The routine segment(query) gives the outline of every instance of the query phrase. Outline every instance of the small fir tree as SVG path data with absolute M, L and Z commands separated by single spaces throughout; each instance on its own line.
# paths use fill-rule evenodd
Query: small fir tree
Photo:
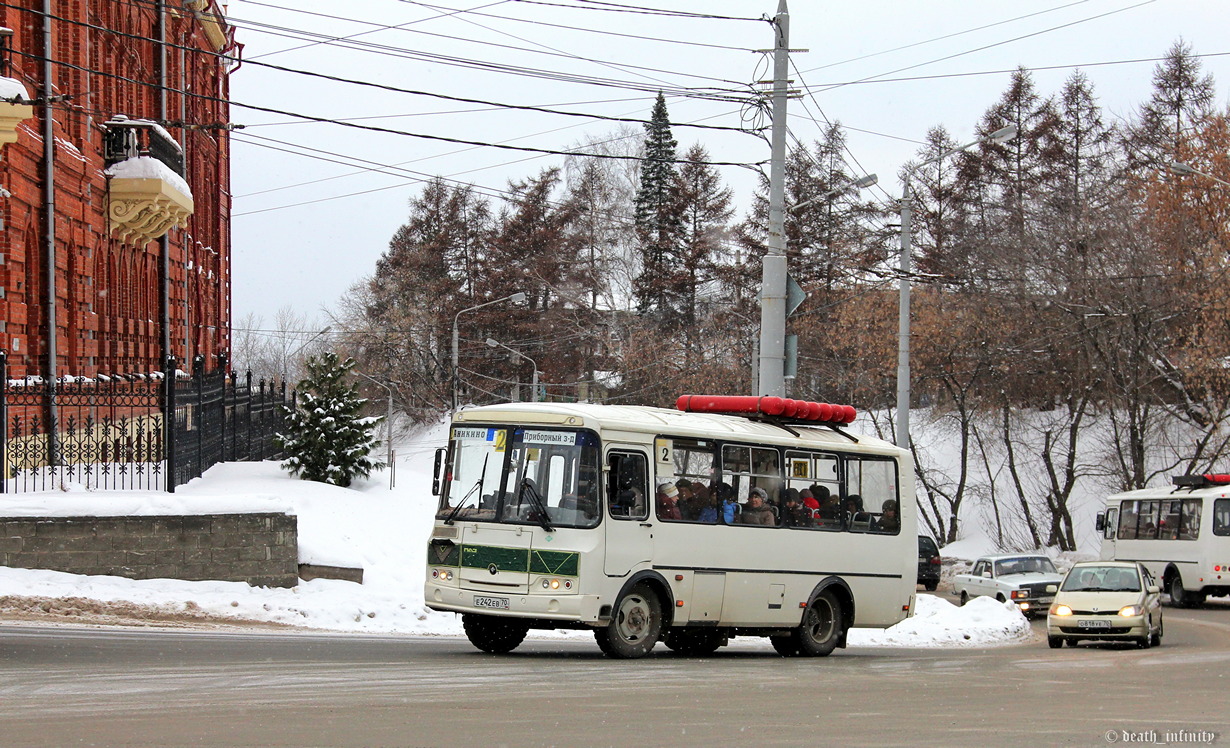
M 359 397 L 356 386 L 347 381 L 346 375 L 356 362 L 348 357 L 343 363 L 334 352 L 327 352 L 318 357 L 309 357 L 306 362 L 308 376 L 299 385 L 298 399 L 294 407 L 283 406 L 284 430 L 276 435 L 277 444 L 289 455 L 281 466 L 302 479 L 348 487 L 354 478 L 368 476 L 372 470 L 384 465 L 368 457 L 376 443 L 374 427 L 382 421 L 383 417 L 364 417 L 359 414 L 367 399 Z

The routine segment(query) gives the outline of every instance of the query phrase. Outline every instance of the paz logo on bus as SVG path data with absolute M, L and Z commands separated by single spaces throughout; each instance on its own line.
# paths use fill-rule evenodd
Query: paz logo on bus
M 491 563 L 488 568 L 489 573 L 492 575 L 498 574 L 499 570 L 498 566 L 494 563 Z

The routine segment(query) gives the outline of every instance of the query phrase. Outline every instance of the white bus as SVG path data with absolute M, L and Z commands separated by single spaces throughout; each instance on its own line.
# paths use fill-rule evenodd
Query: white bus
M 1230 475 L 1207 474 L 1174 476 L 1172 488 L 1147 488 L 1108 496 L 1105 512 L 1098 515 L 1096 527 L 1103 535 L 1101 558 L 1141 562 L 1162 584 L 1175 606 L 1199 605 L 1209 596 L 1230 595 Z
M 845 643 L 849 627 L 888 627 L 912 614 L 918 555 L 913 470 L 910 453 L 878 439 L 850 434 L 840 427 L 853 418 L 853 408 L 779 399 L 687 396 L 690 411 L 619 405 L 523 403 L 465 408 L 454 415 L 448 448 L 437 453 L 434 491 L 441 499 L 428 551 L 425 602 L 432 610 L 460 612 L 468 639 L 483 652 L 505 653 L 520 645 L 529 629 L 590 629 L 607 655 L 628 659 L 646 655 L 659 641 L 684 654 L 709 654 L 736 636 L 766 636 L 782 656 L 824 656 Z M 703 411 L 740 410 L 754 411 L 742 416 Z

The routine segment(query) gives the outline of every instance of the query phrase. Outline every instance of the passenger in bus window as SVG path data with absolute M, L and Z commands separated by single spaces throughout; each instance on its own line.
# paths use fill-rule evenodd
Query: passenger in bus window
M 747 505 L 743 510 L 738 521 L 745 524 L 772 526 L 776 524 L 776 518 L 772 509 L 767 504 L 767 492 L 762 488 L 757 487 L 751 489 Z
M 717 494 L 721 502 L 722 513 L 723 521 L 727 524 L 735 524 L 741 511 L 741 508 L 738 502 L 735 490 L 727 483 L 723 482 L 718 484 L 718 489 Z
M 900 521 L 897 512 L 897 502 L 891 499 L 884 502 L 882 506 L 882 514 L 878 519 L 873 521 L 872 529 L 880 532 L 889 533 L 897 533 L 900 528 Z
M 858 494 L 850 494 L 845 501 L 846 526 L 853 529 L 860 529 L 865 530 L 870 528 L 871 516 L 864 510 L 862 497 Z
M 697 502 L 695 491 L 696 484 L 684 478 L 680 478 L 674 481 L 679 492 L 679 496 L 676 504 L 683 520 L 688 521 L 693 521 L 697 519 L 700 511 L 700 507 Z
M 814 521 L 811 512 L 799 500 L 799 492 L 794 489 L 789 489 L 786 494 L 784 506 L 782 510 L 782 525 L 788 527 L 813 527 Z
M 713 524 L 717 524 L 719 513 L 719 509 L 716 498 L 709 490 L 708 488 L 702 485 L 694 484 L 693 487 L 695 497 L 694 502 L 698 508 L 698 512 L 695 518 L 698 522 Z
M 683 518 L 677 505 L 679 493 L 676 483 L 668 481 L 660 485 L 657 490 L 656 501 L 657 515 L 660 520 L 679 520 Z
M 814 517 L 820 506 L 811 489 L 803 489 L 799 492 L 800 502 Z

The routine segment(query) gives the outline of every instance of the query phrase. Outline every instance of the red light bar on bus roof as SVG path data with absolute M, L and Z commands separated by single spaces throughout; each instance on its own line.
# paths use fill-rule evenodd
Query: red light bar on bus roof
M 796 400 L 772 396 L 758 397 L 752 396 L 683 395 L 676 400 L 677 409 L 685 412 L 751 415 L 765 415 L 777 418 L 836 425 L 852 424 L 858 412 L 851 406 Z
M 1213 474 L 1199 474 L 1177 475 L 1172 477 L 1172 481 L 1173 485 L 1183 487 L 1203 487 L 1215 485 L 1225 485 L 1230 484 L 1230 474 Z

